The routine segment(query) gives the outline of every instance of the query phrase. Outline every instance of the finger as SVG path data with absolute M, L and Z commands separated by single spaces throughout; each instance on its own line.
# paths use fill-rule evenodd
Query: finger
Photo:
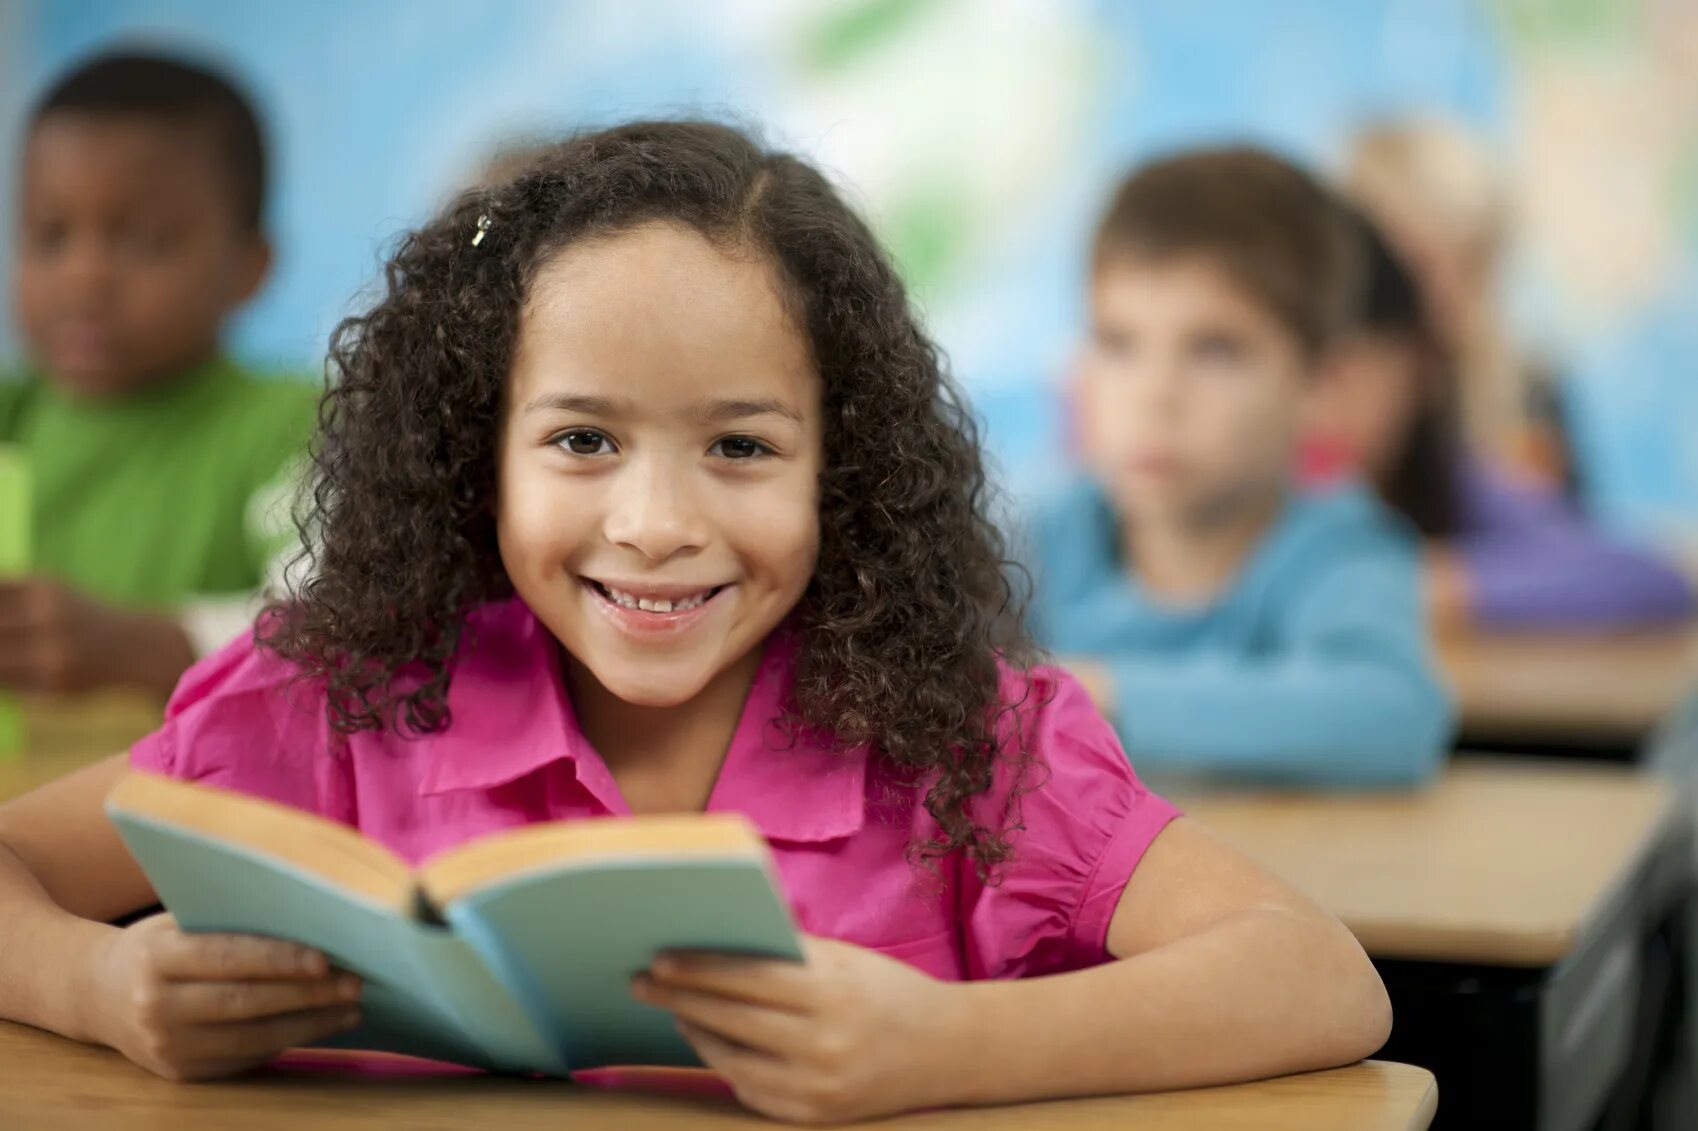
M 29 596 L 30 589 L 34 583 L 29 579 L 13 579 L 0 580 L 0 624 L 8 625 L 23 620 L 32 602 Z
M 260 1019 L 199 1026 L 190 1029 L 184 1036 L 183 1047 L 187 1059 L 205 1064 L 217 1062 L 259 1062 L 291 1048 L 307 1045 L 355 1027 L 360 1019 L 359 1007 L 351 1005 L 333 1005 Z
M 58 605 L 56 588 L 52 582 L 37 578 L 13 579 L 0 581 L 0 625 L 8 629 L 24 629 L 35 628 L 50 620 Z
M 0 684 L 29 692 L 60 692 L 72 690 L 73 659 L 63 639 L 35 633 L 27 633 L 22 636 L 0 633 Z
M 351 974 L 304 981 L 179 982 L 172 985 L 172 1015 L 186 1022 L 210 1023 L 248 1020 L 304 1011 L 324 1006 L 357 1003 L 361 989 L 361 980 Z
M 725 998 L 796 1012 L 804 1012 L 812 999 L 813 982 L 810 970 L 804 964 L 790 961 L 695 952 L 669 952 L 658 955 L 647 972 L 658 986 L 692 990 Z
M 713 1033 L 681 1021 L 675 1026 L 706 1066 L 724 1078 L 749 1106 L 762 1106 L 751 1102 L 748 1096 L 752 1094 L 775 1098 L 794 1091 L 794 1072 L 786 1063 L 775 1057 L 746 1048 Z
M 330 971 L 329 961 L 322 953 L 295 943 L 249 935 L 223 933 L 187 934 L 177 933 L 173 939 L 162 945 L 158 960 L 158 973 L 170 979 L 188 981 L 234 981 L 276 979 L 313 979 L 325 977 Z
M 4 643 L 0 641 L 0 687 L 27 692 L 42 692 L 50 689 L 48 680 L 40 665 L 35 663 L 32 656 L 14 654 Z
M 795 1013 L 695 991 L 673 988 L 639 977 L 633 984 L 633 994 L 638 1000 L 672 1012 L 679 1020 L 752 1049 L 773 1054 L 781 1054 L 805 1039 L 808 1021 Z

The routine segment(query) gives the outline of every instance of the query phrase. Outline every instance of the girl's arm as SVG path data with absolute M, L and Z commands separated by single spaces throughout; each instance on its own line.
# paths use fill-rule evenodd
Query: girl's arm
M 808 961 L 802 966 L 710 956 L 669 956 L 635 982 L 638 997 L 672 1010 L 703 1059 L 727 1078 L 743 1102 L 769 1115 L 806 1122 L 860 1118 L 918 1107 L 1013 1102 L 1090 1094 L 1183 1088 L 1335 1066 L 1370 1055 L 1390 1034 L 1390 1007 L 1378 975 L 1348 930 L 1301 895 L 1196 824 L 1180 818 L 1153 841 L 1122 893 L 1106 938 L 1113 961 L 1087 970 L 1020 981 L 941 983 L 885 956 L 845 944 L 809 939 Z
M 182 1079 L 226 1074 L 262 1062 L 282 1050 L 352 1027 L 359 984 L 334 975 L 322 955 L 285 942 L 234 935 L 184 935 L 167 916 L 156 916 L 123 930 L 106 925 L 107 920 L 151 906 L 156 896 L 103 812 L 103 799 L 126 768 L 127 758 L 118 755 L 0 807 L 0 968 L 0 1015 L 84 1041 L 111 1045 L 159 1075 Z
M 100 808 L 105 795 L 125 769 L 124 757 L 111 758 L 0 807 L 0 903 L 8 912 L 0 921 L 0 1015 L 84 1041 L 96 1040 L 93 1023 L 92 956 L 119 932 L 103 922 L 153 904 L 153 893 Z
M 1368 1057 L 1384 1043 L 1391 1029 L 1391 1008 L 1379 976 L 1351 933 L 1335 918 L 1194 822 L 1180 818 L 1154 840 L 1128 883 L 1109 927 L 1108 948 L 1118 961 L 1080 972 L 1032 980 L 970 984 L 979 999 L 969 1010 L 980 1030 L 994 1034 L 963 1098 L 980 1104 L 1049 1095 L 1184 1088 L 1330 1067 Z

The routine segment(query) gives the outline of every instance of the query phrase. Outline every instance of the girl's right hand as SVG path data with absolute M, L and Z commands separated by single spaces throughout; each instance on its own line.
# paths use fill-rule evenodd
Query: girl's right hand
M 360 979 L 332 969 L 324 954 L 296 944 L 244 934 L 184 934 L 170 915 L 162 913 L 116 933 L 96 957 L 94 987 L 99 1005 L 96 1026 L 100 1040 L 155 1074 L 176 1081 L 202 1080 L 236 1073 L 268 1061 L 286 1049 L 310 1043 L 354 1027 L 359 1019 Z

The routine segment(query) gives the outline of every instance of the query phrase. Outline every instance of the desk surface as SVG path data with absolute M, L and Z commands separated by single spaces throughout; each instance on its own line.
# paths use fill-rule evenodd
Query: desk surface
M 1436 643 L 1437 658 L 1456 694 L 1465 735 L 1481 739 L 1633 742 L 1647 734 L 1698 682 L 1698 625 L 1684 628 L 1585 637 L 1561 634 L 1463 634 L 1442 636 Z
M 0 1126 L 191 1131 L 239 1127 L 246 1131 L 343 1131 L 356 1128 L 400 1126 L 421 1130 L 471 1127 L 639 1129 L 731 1129 L 775 1126 L 722 1102 L 591 1091 L 558 1083 L 468 1076 L 374 1075 L 340 1071 L 273 1070 L 227 1083 L 178 1086 L 156 1079 L 107 1050 L 83 1046 L 23 1027 L 0 1022 Z M 1346 1068 L 1231 1087 L 1131 1097 L 1113 1097 L 922 1115 L 858 1125 L 895 1131 L 997 1131 L 1029 1128 L 1164 1131 L 1422 1131 L 1436 1110 L 1437 1092 L 1433 1077 L 1423 1069 L 1385 1062 L 1367 1062 Z
M 1657 779 L 1618 766 L 1465 759 L 1453 763 L 1433 786 L 1420 793 L 1390 796 L 1219 792 L 1177 798 L 1186 811 L 1272 868 L 1342 919 L 1374 957 L 1534 966 L 1550 965 L 1568 953 L 1576 939 L 1680 815 L 1674 790 Z
M 71 698 L 31 698 L 24 700 L 25 747 L 22 753 L 0 756 L 0 803 L 90 763 L 127 750 L 131 743 L 158 727 L 162 713 L 161 705 L 148 697 L 123 693 L 103 693 L 96 695 Z

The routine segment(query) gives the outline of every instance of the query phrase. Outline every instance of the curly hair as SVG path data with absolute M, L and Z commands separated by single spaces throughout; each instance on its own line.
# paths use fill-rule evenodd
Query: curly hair
M 652 120 L 576 135 L 545 151 L 516 178 L 464 194 L 431 222 L 404 236 L 385 269 L 385 292 L 367 312 L 341 322 L 330 340 L 330 377 L 314 449 L 317 478 L 299 519 L 311 575 L 261 622 L 261 641 L 327 685 L 331 723 L 342 732 L 388 728 L 417 734 L 449 726 L 447 691 L 468 612 L 511 593 L 495 537 L 496 455 L 505 384 L 528 288 L 551 255 L 578 240 L 608 237 L 652 221 L 684 225 L 723 246 L 749 248 L 769 260 L 807 337 L 822 384 L 824 463 L 820 483 L 820 543 L 815 574 L 792 617 L 801 638 L 789 724 L 874 753 L 915 782 L 930 780 L 924 804 L 940 827 L 934 842 L 914 846 L 924 860 L 962 851 L 982 874 L 1007 856 L 1012 801 L 990 821 L 976 812 L 1001 759 L 1025 760 L 1021 704 L 1001 702 L 998 660 L 1026 669 L 1033 654 L 1021 624 L 1024 586 L 1015 586 L 1003 538 L 989 514 L 991 498 L 974 419 L 911 310 L 901 280 L 867 226 L 816 169 L 794 156 L 765 149 L 736 128 L 707 122 Z

